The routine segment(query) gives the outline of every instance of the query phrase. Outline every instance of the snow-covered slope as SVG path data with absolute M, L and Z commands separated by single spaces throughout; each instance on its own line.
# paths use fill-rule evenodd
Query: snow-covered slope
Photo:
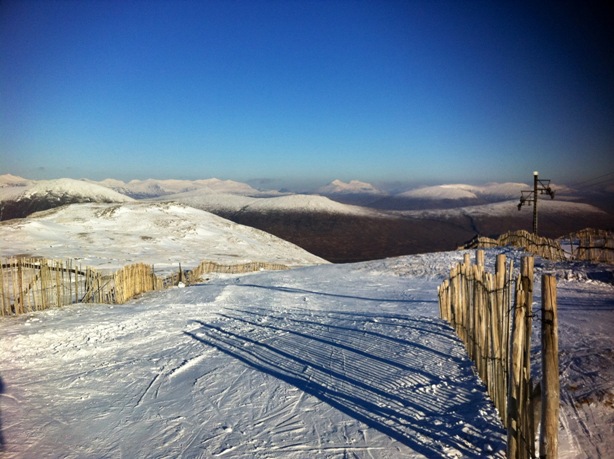
M 499 200 L 520 197 L 521 191 L 530 189 L 528 185 L 521 183 L 490 183 L 482 186 L 462 184 L 448 184 L 412 189 L 397 195 L 398 198 L 433 200 L 453 200 L 470 199 L 487 198 L 491 200 Z
M 132 201 L 132 198 L 101 185 L 81 180 L 65 178 L 61 179 L 37 181 L 27 181 L 25 185 L 21 183 L 0 187 L 0 201 L 6 201 L 10 200 L 21 201 L 36 199 L 44 199 L 61 201 L 66 198 L 73 198 L 81 200 L 80 202 L 123 202 Z
M 524 206 L 519 212 L 518 205 L 518 200 L 514 201 L 505 201 L 489 204 L 461 207 L 449 209 L 434 209 L 415 211 L 405 211 L 395 212 L 396 214 L 425 219 L 436 218 L 455 218 L 465 216 L 469 216 L 473 218 L 488 217 L 518 217 L 522 213 L 532 215 L 532 206 Z M 557 215 L 582 216 L 582 218 L 587 219 L 592 215 L 601 216 L 606 216 L 605 212 L 591 205 L 566 201 L 553 200 L 547 199 L 539 207 L 539 211 L 540 215 Z
M 352 264 L 316 266 L 287 271 L 234 276 L 218 275 L 202 285 L 148 294 L 126 305 L 77 305 L 0 320 L 1 431 L 6 458 L 69 457 L 199 457 L 251 459 L 434 458 L 503 458 L 506 438 L 495 411 L 451 327 L 438 319 L 437 286 L 464 253 L 446 252 Z M 604 267 L 536 262 L 536 275 L 546 271 L 558 276 L 561 395 L 559 458 L 613 457 L 614 343 L 614 286 L 591 279 Z M 486 266 L 491 271 L 499 249 L 486 251 Z M 518 252 L 505 251 L 518 267 Z M 533 321 L 535 332 L 541 327 L 539 315 Z M 535 299 L 540 298 L 540 283 L 536 282 Z
M 384 194 L 383 192 L 373 185 L 369 183 L 356 180 L 352 180 L 347 183 L 337 179 L 326 185 L 317 189 L 317 193 L 326 195 L 341 194 L 372 194 L 379 195 Z
M 215 178 L 210 179 L 194 180 L 174 180 L 170 179 L 162 180 L 157 179 L 137 180 L 132 180 L 127 183 L 117 180 L 111 179 L 107 179 L 97 183 L 115 190 L 121 193 L 140 199 L 157 197 L 180 193 L 189 192 L 195 190 L 200 190 L 211 193 L 220 193 L 244 195 L 259 195 L 259 191 L 247 184 L 240 182 L 229 180 L 222 180 Z
M 67 204 L 87 202 L 102 202 L 106 203 L 117 202 L 128 202 L 134 199 L 101 185 L 81 180 L 64 178 L 55 180 L 33 181 L 24 184 L 20 183 L 9 186 L 0 187 L 0 220 L 5 220 L 24 217 L 34 212 L 53 208 Z
M 32 183 L 32 181 L 21 177 L 10 174 L 4 174 L 0 176 L 0 188 L 16 186 L 26 186 Z
M 77 258 L 84 265 L 98 266 L 102 268 L 114 268 L 132 262 L 156 263 L 156 269 L 162 270 L 176 268 L 179 262 L 186 267 L 194 266 L 204 259 L 224 263 L 240 263 L 248 261 L 258 261 L 297 265 L 316 264 L 324 261 L 296 246 L 264 232 L 230 222 L 207 212 L 183 205 L 172 203 L 133 202 L 121 204 L 76 204 L 35 214 L 23 220 L 13 220 L 0 223 L 0 238 L 3 242 L 1 256 L 27 254 L 46 257 Z
M 267 213 L 272 212 L 357 215 L 363 216 L 376 214 L 376 211 L 363 207 L 340 203 L 323 196 L 298 194 L 272 197 L 260 197 L 232 195 L 225 193 L 212 193 L 201 190 L 167 196 L 161 199 L 185 203 L 191 206 L 213 212 L 246 212 Z

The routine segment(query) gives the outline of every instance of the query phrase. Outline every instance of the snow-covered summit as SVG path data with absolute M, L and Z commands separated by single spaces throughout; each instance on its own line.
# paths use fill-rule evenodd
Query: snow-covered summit
M 6 187 L 19 186 L 26 186 L 32 183 L 32 181 L 21 177 L 10 174 L 4 174 L 0 176 L 0 188 Z
M 186 204 L 194 207 L 213 212 L 248 212 L 252 211 L 261 213 L 278 212 L 305 213 L 335 214 L 350 215 L 371 215 L 376 211 L 364 207 L 340 203 L 323 196 L 315 195 L 295 194 L 270 197 L 259 197 L 221 193 L 211 193 L 205 190 L 196 190 L 194 191 L 166 196 L 159 199 L 170 200 Z
M 78 180 L 67 178 L 62 179 L 35 181 L 30 181 L 24 185 L 13 185 L 0 188 L 0 201 L 6 201 L 10 200 L 19 201 L 35 199 L 57 200 L 68 199 L 73 202 L 123 202 L 132 201 L 132 198 L 101 185 L 83 180 Z
M 211 193 L 223 193 L 243 195 L 257 195 L 259 191 L 247 184 L 231 180 L 223 180 L 215 178 L 210 179 L 190 180 L 157 179 L 137 180 L 132 180 L 126 183 L 122 181 L 113 179 L 107 179 L 97 183 L 136 198 L 152 198 L 199 190 Z
M 362 207 L 345 204 L 334 201 L 324 196 L 296 194 L 297 195 L 291 195 L 260 199 L 255 199 L 249 207 L 249 210 L 256 210 L 264 212 L 269 211 L 303 212 L 337 214 L 360 215 L 366 215 L 371 213 L 370 210 Z
M 398 198 L 433 200 L 446 200 L 477 199 L 499 200 L 510 199 L 520 197 L 522 190 L 527 190 L 531 189 L 528 184 L 511 182 L 501 183 L 494 182 L 483 185 L 453 184 L 447 184 L 417 188 L 406 191 L 397 195 Z
M 356 180 L 352 180 L 347 183 L 337 179 L 326 185 L 319 188 L 316 192 L 323 194 L 374 194 L 379 195 L 384 193 L 373 185 L 369 183 Z
M 175 203 L 133 201 L 116 204 L 76 204 L 33 214 L 26 219 L 3 222 L 0 226 L 0 239 L 4 241 L 1 256 L 25 254 L 50 258 L 78 258 L 85 265 L 113 268 L 134 262 L 156 263 L 160 268 L 177 267 L 179 262 L 186 267 L 197 265 L 202 259 L 229 264 L 257 261 L 295 265 L 319 264 L 325 261 L 288 242 L 259 230 L 234 223 L 205 211 Z

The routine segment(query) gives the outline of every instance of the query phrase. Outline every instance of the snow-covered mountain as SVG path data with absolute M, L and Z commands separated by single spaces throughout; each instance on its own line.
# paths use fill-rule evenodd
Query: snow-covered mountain
M 200 190 L 211 193 L 220 193 L 244 195 L 257 195 L 261 192 L 245 183 L 229 180 L 223 180 L 215 178 L 195 180 L 175 180 L 169 179 L 161 180 L 157 179 L 137 180 L 132 180 L 126 183 L 122 181 L 113 179 L 107 179 L 96 183 L 106 186 L 119 192 L 138 199 L 159 197 L 174 194 Z
M 330 183 L 317 189 L 316 192 L 324 195 L 341 194 L 370 194 L 381 195 L 385 193 L 373 185 L 369 183 L 356 180 L 352 180 L 347 183 L 337 179 Z
M 180 204 L 135 201 L 116 204 L 76 204 L 33 214 L 26 219 L 6 221 L 0 224 L 0 238 L 3 242 L 1 256 L 21 254 L 46 257 L 77 258 L 85 265 L 113 268 L 129 263 L 142 262 L 156 265 L 157 269 L 169 269 L 181 263 L 186 267 L 194 266 L 203 260 L 234 264 L 250 261 L 257 261 L 296 265 L 319 264 L 325 261 L 290 243 L 262 231 L 234 223 L 207 212 Z
M 347 204 L 367 206 L 380 199 L 388 194 L 371 184 L 356 180 L 352 180 L 346 183 L 340 180 L 333 180 L 332 182 L 317 189 L 314 193 L 326 196 L 336 201 Z
M 212 193 L 207 190 L 197 190 L 188 192 L 165 196 L 159 199 L 179 202 L 215 213 L 240 213 L 253 212 L 266 214 L 271 213 L 299 213 L 322 214 L 357 215 L 365 216 L 378 214 L 374 210 L 359 206 L 344 204 L 323 196 L 315 195 L 295 194 L 272 197 L 259 197 L 239 195 L 234 195 L 226 193 Z
M 0 176 L 0 188 L 8 187 L 21 186 L 26 186 L 32 183 L 32 181 L 21 177 L 10 174 L 4 174 Z
M 504 201 L 486 204 L 444 209 L 431 209 L 408 211 L 395 211 L 390 213 L 397 215 L 401 215 L 427 219 L 438 218 L 444 218 L 451 219 L 464 216 L 469 216 L 473 218 L 485 218 L 490 217 L 511 218 L 523 216 L 532 216 L 532 205 L 524 206 L 519 212 L 518 205 L 518 200 L 512 201 Z M 607 213 L 596 207 L 588 204 L 567 201 L 553 200 L 547 199 L 539 208 L 539 214 L 550 218 L 556 216 L 579 216 L 589 220 L 593 217 L 606 217 Z
M 482 186 L 462 184 L 448 184 L 424 187 L 409 190 L 396 195 L 397 198 L 432 200 L 458 200 L 486 198 L 493 200 L 499 200 L 510 199 L 520 197 L 521 191 L 530 189 L 528 185 L 521 183 L 490 183 Z
M 53 208 L 67 204 L 88 202 L 109 203 L 130 202 L 132 198 L 101 185 L 81 180 L 64 178 L 54 180 L 15 182 L 7 186 L 0 187 L 0 220 L 5 220 L 24 217 L 34 212 Z

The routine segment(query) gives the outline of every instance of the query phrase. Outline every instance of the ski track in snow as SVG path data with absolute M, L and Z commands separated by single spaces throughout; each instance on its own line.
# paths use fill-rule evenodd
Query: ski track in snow
M 449 326 L 438 318 L 437 287 L 453 263 L 463 258 L 460 252 L 405 257 L 350 265 L 328 265 L 284 271 L 236 276 L 216 275 L 206 284 L 145 295 L 127 305 L 75 305 L 0 321 L 1 432 L 7 458 L 74 457 L 331 458 L 504 457 L 506 435 L 462 345 Z M 562 396 L 561 457 L 605 457 L 612 452 L 606 441 L 613 415 L 606 407 L 613 394 L 612 286 L 592 281 L 573 279 L 559 283 Z M 601 319 L 589 336 L 586 332 L 587 309 Z M 495 251 L 487 251 L 487 265 L 492 267 Z M 553 267 L 537 265 L 537 272 Z

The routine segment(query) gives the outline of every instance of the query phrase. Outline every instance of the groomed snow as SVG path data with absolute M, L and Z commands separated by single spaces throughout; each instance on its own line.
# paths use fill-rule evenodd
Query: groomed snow
M 108 457 L 331 458 L 504 457 L 505 434 L 460 343 L 448 325 L 438 319 L 436 288 L 454 263 L 462 259 L 462 251 L 403 257 L 357 264 L 312 266 L 289 271 L 213 277 L 201 285 L 149 294 L 123 306 L 79 305 L 0 320 L 1 436 L 7 458 L 76 457 Z M 536 273 L 555 273 L 559 279 L 558 290 L 562 404 L 560 432 L 560 458 L 613 457 L 614 395 L 614 286 L 601 282 L 610 268 L 580 264 L 555 264 L 536 260 Z M 487 250 L 486 264 L 491 268 L 498 250 Z M 507 252 L 518 265 L 518 252 Z M 536 303 L 541 290 L 536 282 Z

